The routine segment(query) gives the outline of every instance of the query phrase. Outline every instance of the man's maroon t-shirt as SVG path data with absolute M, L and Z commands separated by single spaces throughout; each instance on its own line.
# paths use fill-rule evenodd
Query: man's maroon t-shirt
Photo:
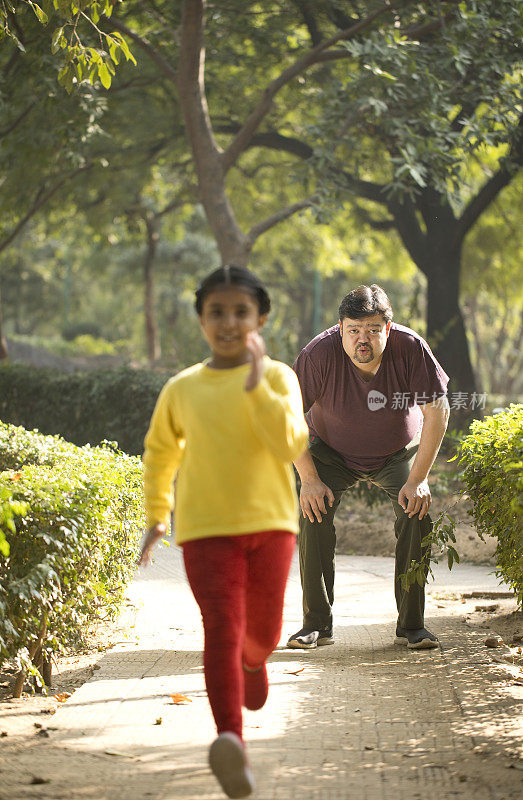
M 392 323 L 390 332 L 378 371 L 370 381 L 366 381 L 360 374 L 343 348 L 341 335 L 338 324 L 319 334 L 301 351 L 294 365 L 302 391 L 304 410 L 310 431 L 340 453 L 350 468 L 366 471 L 379 469 L 389 457 L 412 441 L 421 428 L 423 418 L 419 405 L 434 401 L 445 394 L 449 378 L 436 360 L 425 340 L 408 327 Z

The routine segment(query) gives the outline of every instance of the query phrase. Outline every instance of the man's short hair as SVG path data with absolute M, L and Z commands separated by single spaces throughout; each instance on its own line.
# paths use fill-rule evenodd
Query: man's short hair
M 386 323 L 393 319 L 393 313 L 389 299 L 384 290 L 376 284 L 372 284 L 371 286 L 361 285 L 349 292 L 343 299 L 339 307 L 339 319 L 342 321 L 347 318 L 352 319 L 359 319 L 380 314 Z

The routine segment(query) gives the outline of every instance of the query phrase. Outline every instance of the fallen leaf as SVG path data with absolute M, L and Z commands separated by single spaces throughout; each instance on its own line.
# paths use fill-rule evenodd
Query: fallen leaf
M 154 725 L 161 725 L 162 723 L 162 717 L 160 717 L 156 719 Z
M 171 701 L 172 699 L 172 704 L 179 705 L 179 704 L 183 704 L 187 702 L 192 702 L 192 700 L 188 697 L 184 695 L 177 693 L 175 693 L 170 695 Z
M 67 701 L 67 700 L 71 695 L 72 694 L 68 692 L 65 692 L 54 695 L 54 699 L 61 703 L 63 703 Z
M 127 753 L 118 751 L 116 750 L 108 749 L 104 751 L 104 753 L 111 756 L 123 757 L 128 758 L 135 758 L 134 754 Z
M 47 784 L 51 782 L 50 779 L 43 778 L 38 776 L 33 776 L 30 782 L 32 786 L 33 785 L 38 785 Z
M 296 670 L 298 671 L 289 671 L 284 674 L 297 675 L 304 671 L 305 667 L 301 667 L 303 668 Z

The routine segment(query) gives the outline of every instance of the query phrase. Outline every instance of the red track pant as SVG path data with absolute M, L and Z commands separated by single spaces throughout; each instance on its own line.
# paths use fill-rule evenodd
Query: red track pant
M 231 731 L 242 737 L 242 706 L 244 691 L 242 662 L 253 669 L 261 665 L 276 647 L 281 633 L 284 593 L 296 539 L 295 535 L 287 531 L 269 531 L 243 535 L 215 537 L 183 543 L 185 566 L 190 586 L 201 610 L 205 636 L 204 655 L 204 670 L 208 697 L 217 727 L 218 732 Z

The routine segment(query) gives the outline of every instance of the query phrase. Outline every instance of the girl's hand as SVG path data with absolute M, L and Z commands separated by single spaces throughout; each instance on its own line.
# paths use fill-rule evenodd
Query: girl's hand
M 263 337 L 256 331 L 251 331 L 247 334 L 246 341 L 246 346 L 251 358 L 251 370 L 246 380 L 245 387 L 245 391 L 251 391 L 257 386 L 263 375 L 263 358 L 266 352 Z
M 146 534 L 142 543 L 141 552 L 137 562 L 137 566 L 147 566 L 150 562 L 152 550 L 157 541 L 165 535 L 166 531 L 166 524 L 158 524 L 151 527 Z

